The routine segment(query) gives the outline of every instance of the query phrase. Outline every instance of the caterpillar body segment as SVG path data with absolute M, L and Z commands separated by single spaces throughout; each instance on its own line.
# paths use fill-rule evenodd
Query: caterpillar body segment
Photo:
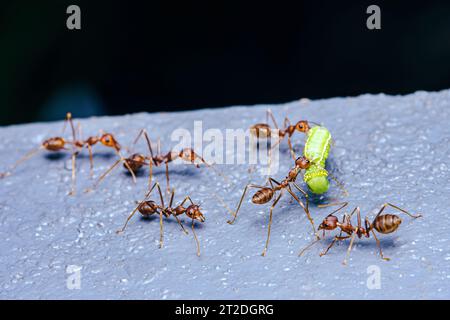
M 325 168 L 326 159 L 328 158 L 331 142 L 331 134 L 328 129 L 322 126 L 313 126 L 307 133 L 307 140 L 304 149 L 304 156 L 312 163 L 306 170 L 304 176 L 304 181 L 312 192 L 316 194 L 322 194 L 329 190 L 328 172 Z

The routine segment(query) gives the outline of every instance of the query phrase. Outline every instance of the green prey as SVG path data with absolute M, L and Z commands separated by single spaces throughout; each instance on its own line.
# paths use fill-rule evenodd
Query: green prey
M 314 126 L 307 131 L 307 139 L 304 148 L 304 155 L 310 162 L 310 166 L 305 171 L 303 179 L 313 194 L 322 194 L 328 191 L 329 187 L 328 172 L 325 168 L 326 159 L 328 158 L 331 142 L 332 141 L 331 134 L 328 129 L 322 126 Z

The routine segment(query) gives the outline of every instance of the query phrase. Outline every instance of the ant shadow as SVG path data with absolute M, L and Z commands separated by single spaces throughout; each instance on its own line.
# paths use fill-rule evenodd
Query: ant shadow
M 178 170 L 173 170 L 169 165 L 169 176 L 170 178 L 173 174 L 188 177 L 193 177 L 197 175 L 196 169 L 197 170 L 203 169 L 201 168 L 182 168 Z M 163 168 L 154 166 L 153 169 L 153 176 L 165 176 L 166 172 L 164 166 Z M 139 170 L 134 172 L 135 176 L 138 177 L 148 176 L 149 175 L 148 166 L 144 167 L 148 170 Z M 129 170 L 123 170 L 124 174 L 128 177 L 132 177 L 131 172 L 130 174 Z
M 62 160 L 60 159 L 66 158 L 68 157 L 67 153 L 61 152 L 55 152 L 53 153 L 46 153 L 44 157 L 48 160 L 53 161 Z
M 138 170 L 133 172 L 135 177 L 137 178 L 142 177 L 148 175 L 144 170 Z M 126 176 L 131 178 L 132 176 L 131 172 L 127 169 L 123 171 L 123 174 Z
M 93 157 L 94 161 L 96 159 L 110 160 L 112 158 L 116 157 L 118 156 L 114 153 L 108 152 L 96 152 L 94 154 L 93 152 Z M 79 159 L 89 159 L 89 155 L 85 153 L 81 153 L 77 155 L 78 160 Z
M 140 217 L 140 221 L 144 221 L 146 223 L 151 223 L 158 222 L 159 224 L 159 218 L 160 220 L 159 214 L 155 214 L 147 217 L 141 215 Z M 174 217 L 167 217 L 163 215 L 163 224 L 169 223 L 170 224 L 174 224 L 178 225 L 178 223 Z M 192 220 L 179 217 L 181 224 L 186 228 L 191 228 L 192 222 Z M 195 221 L 194 224 L 194 229 L 199 230 L 203 229 L 205 227 L 202 223 Z
M 356 237 L 355 239 L 354 246 L 356 246 L 364 248 L 369 248 L 378 249 L 375 239 L 371 238 L 365 238 L 364 236 L 360 239 Z M 381 238 L 379 237 L 381 247 L 384 248 L 393 247 L 397 247 L 398 245 L 399 244 L 395 244 L 394 239 L 391 237 L 385 238 Z M 334 235 L 326 235 L 326 238 L 323 239 L 319 242 L 326 246 L 330 245 L 334 238 Z M 348 246 L 350 242 L 350 238 L 344 240 L 336 242 L 335 246 L 344 246 L 348 247 Z

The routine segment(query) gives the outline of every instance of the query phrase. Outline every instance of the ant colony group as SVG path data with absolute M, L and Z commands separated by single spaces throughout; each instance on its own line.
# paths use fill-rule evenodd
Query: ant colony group
M 397 230 L 402 221 L 398 215 L 384 213 L 385 208 L 389 207 L 414 219 L 420 217 L 420 213 L 415 215 L 391 203 L 385 203 L 371 221 L 366 215 L 363 226 L 359 207 L 355 207 L 350 214 L 344 213 L 341 220 L 336 214 L 348 206 L 348 202 L 331 203 L 318 205 L 319 208 L 337 206 L 338 208 L 325 217 L 317 230 L 310 212 L 309 194 L 323 194 L 329 190 L 329 178 L 333 179 L 346 196 L 347 192 L 339 181 L 326 170 L 326 161 L 333 142 L 330 131 L 320 124 L 305 120 L 298 121 L 293 125 L 286 116 L 282 129 L 280 129 L 271 111 L 267 110 L 265 123 L 259 123 L 250 127 L 250 132 L 256 139 L 271 137 L 274 130 L 278 133 L 278 139 L 271 141 L 272 149 L 286 138 L 293 165 L 281 181 L 269 176 L 264 185 L 249 183 L 244 188 L 236 209 L 230 210 L 231 218 L 227 222 L 234 225 L 248 189 L 257 189 L 251 199 L 251 203 L 259 205 L 271 202 L 266 240 L 262 255 L 266 255 L 270 239 L 273 211 L 285 192 L 298 204 L 310 223 L 315 240 L 300 252 L 299 256 L 303 255 L 311 246 L 325 238 L 325 231 L 339 230 L 339 234 L 334 236 L 328 246 L 319 256 L 326 255 L 335 243 L 349 239 L 349 244 L 343 264 L 347 263 L 355 238 L 369 238 L 371 234 L 376 242 L 381 259 L 387 260 L 382 251 L 380 242 L 376 234 L 390 234 Z M 91 136 L 86 139 L 82 139 L 80 126 L 75 127 L 71 113 L 67 113 L 63 128 L 63 135 L 68 123 L 71 130 L 71 139 L 66 139 L 61 136 L 48 138 L 9 167 L 7 171 L 0 174 L 0 178 L 4 178 L 12 174 L 18 166 L 41 151 L 56 152 L 68 152 L 71 156 L 71 185 L 69 195 L 76 195 L 76 158 L 85 147 L 88 151 L 90 162 L 90 175 L 93 176 L 93 147 L 98 144 L 113 149 L 118 159 L 85 192 L 94 191 L 103 180 L 120 164 L 129 172 L 134 182 L 136 182 L 136 174 L 145 167 L 148 167 L 148 190 L 142 200 L 138 202 L 127 218 L 123 226 L 117 233 L 123 233 L 132 217 L 138 212 L 145 218 L 155 214 L 159 216 L 160 234 L 159 247 L 163 247 L 163 219 L 173 216 L 185 234 L 189 233 L 180 219 L 184 214 L 189 221 L 196 246 L 196 253 L 200 257 L 200 244 L 194 228 L 196 222 L 205 222 L 205 217 L 201 211 L 200 205 L 194 202 L 189 195 L 184 195 L 184 200 L 174 205 L 175 190 L 170 187 L 169 170 L 169 163 L 177 159 L 194 165 L 198 168 L 202 165 L 214 171 L 225 179 L 223 175 L 191 148 L 161 152 L 159 139 L 155 153 L 150 137 L 145 129 L 140 130 L 131 147 L 126 149 L 129 154 L 123 157 L 122 148 L 112 133 L 101 132 L 99 136 Z M 158 182 L 153 182 L 153 167 L 165 166 L 166 193 L 169 197 L 168 202 Z M 291 140 L 296 132 L 306 135 L 302 156 L 296 156 Z M 147 153 L 135 153 L 131 151 L 141 138 L 145 141 Z M 297 177 L 301 173 L 308 190 L 304 190 L 297 182 Z M 356 213 L 357 225 L 352 225 L 352 217 Z M 156 192 L 158 196 L 151 200 Z M 271 119 L 273 128 L 269 123 Z

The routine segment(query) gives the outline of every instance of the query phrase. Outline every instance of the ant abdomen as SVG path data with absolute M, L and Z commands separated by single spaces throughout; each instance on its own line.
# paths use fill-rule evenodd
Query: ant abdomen
M 157 212 L 158 208 L 157 204 L 153 201 L 145 201 L 140 204 L 138 208 L 139 212 L 145 217 L 147 217 Z
M 250 133 L 256 137 L 259 138 L 265 138 L 270 136 L 271 134 L 271 129 L 269 125 L 264 123 L 258 123 L 260 124 L 256 124 L 250 127 Z
M 274 192 L 271 188 L 262 188 L 255 193 L 252 198 L 252 202 L 255 204 L 264 204 L 268 202 L 273 198 Z
M 46 140 L 42 144 L 45 149 L 51 151 L 59 151 L 65 148 L 65 141 L 63 138 L 59 137 L 54 137 Z
M 381 215 L 377 217 L 373 223 L 372 227 L 379 232 L 383 234 L 388 234 L 393 232 L 397 230 L 402 221 L 401 218 L 396 215 L 390 214 L 384 214 L 386 215 Z
M 130 168 L 133 172 L 137 172 L 145 164 L 145 160 L 146 160 L 144 156 L 140 154 L 133 154 L 132 156 L 124 160 L 125 161 L 124 164 L 123 164 L 126 169 Z

